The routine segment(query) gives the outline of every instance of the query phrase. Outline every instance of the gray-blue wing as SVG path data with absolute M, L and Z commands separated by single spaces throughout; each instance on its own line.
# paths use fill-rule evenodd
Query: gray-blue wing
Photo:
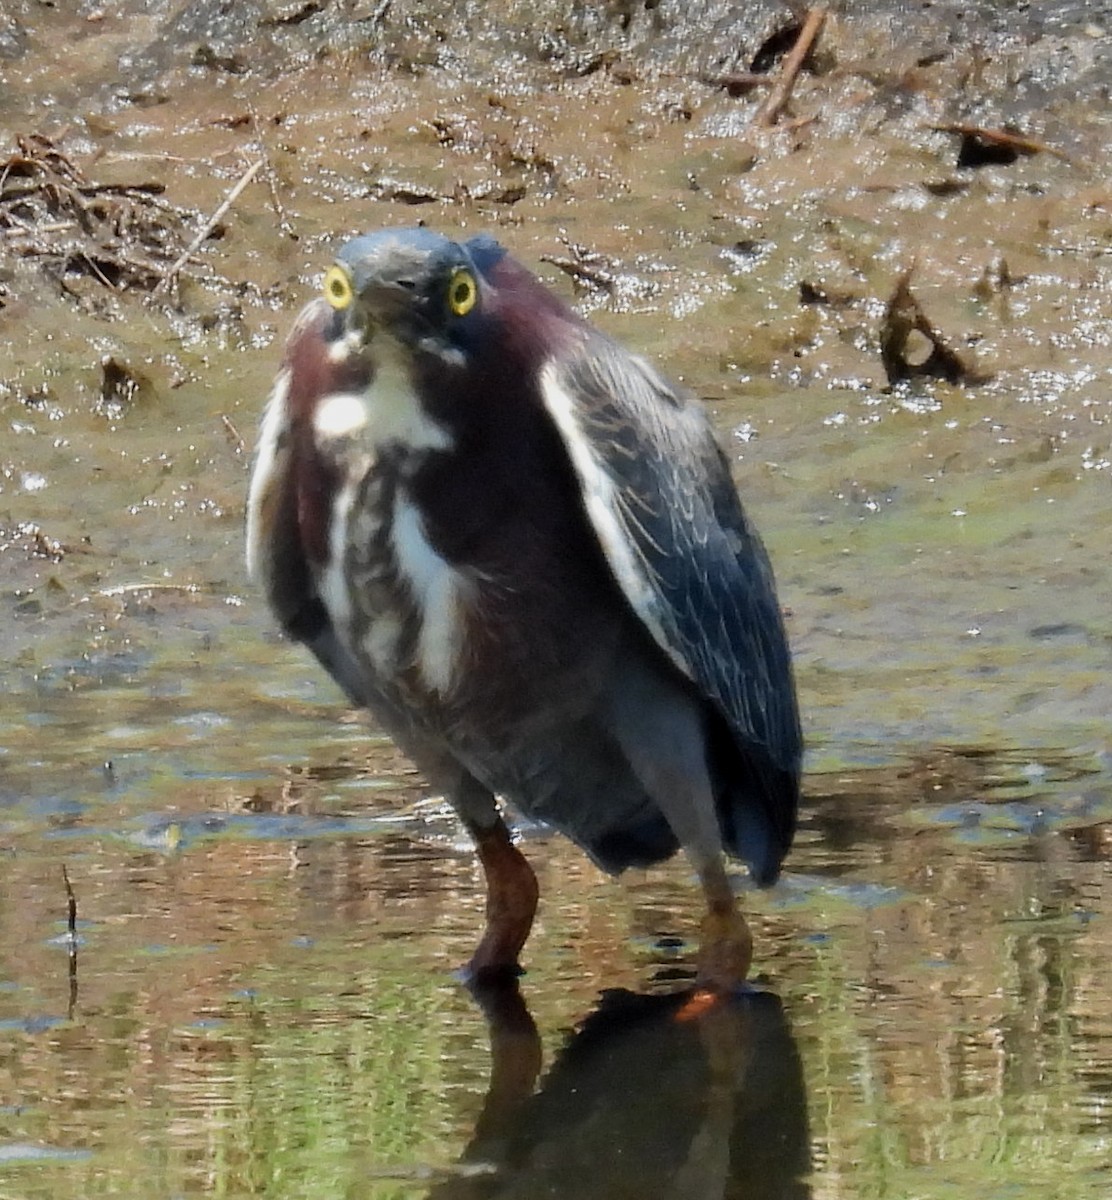
M 765 547 L 744 513 L 724 457 L 700 404 L 668 384 L 646 363 L 594 331 L 585 331 L 576 351 L 546 365 L 541 388 L 545 405 L 560 431 L 580 482 L 586 510 L 615 578 L 635 613 L 667 656 L 723 719 L 733 742 L 734 793 L 720 813 L 724 834 L 733 851 L 751 860 L 759 881 L 773 879 L 794 832 L 802 742 L 789 649 Z M 758 813 L 772 844 L 755 854 L 750 822 Z

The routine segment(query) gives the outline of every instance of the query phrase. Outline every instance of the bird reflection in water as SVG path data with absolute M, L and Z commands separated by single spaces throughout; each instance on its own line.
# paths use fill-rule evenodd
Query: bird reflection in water
M 609 990 L 571 1037 L 542 1079 L 540 1035 L 516 985 L 474 989 L 489 1028 L 492 1064 L 488 1097 L 462 1162 L 477 1168 L 432 1188 L 429 1200 L 535 1200 L 540 1197 L 588 1200 L 807 1200 L 810 1163 L 806 1098 L 800 1057 L 778 997 L 754 991 L 720 1000 L 700 1011 L 689 1003 L 690 995 L 641 995 L 623 990 Z

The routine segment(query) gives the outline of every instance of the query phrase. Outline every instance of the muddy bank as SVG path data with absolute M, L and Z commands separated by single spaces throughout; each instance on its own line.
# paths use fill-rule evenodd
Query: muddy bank
M 571 0 L 499 0 L 483 4 L 426 3 L 415 0 L 217 0 L 151 5 L 132 0 L 83 3 L 69 14 L 26 0 L 15 0 L 0 26 L 0 55 L 15 62 L 41 54 L 46 42 L 85 30 L 86 38 L 116 41 L 119 89 L 131 99 L 157 100 L 164 72 L 189 67 L 240 75 L 287 73 L 335 55 L 359 54 L 404 71 L 450 70 L 474 80 L 487 71 L 516 76 L 516 87 L 543 86 L 556 76 L 576 76 L 611 67 L 621 59 L 640 71 L 721 72 L 766 69 L 784 53 L 802 22 L 803 7 L 766 0 L 740 5 L 721 0 L 616 0 L 590 5 Z M 1031 107 L 1108 86 L 1109 51 L 1103 37 L 1109 5 L 1066 0 L 1037 4 L 987 0 L 872 0 L 866 3 L 828 5 L 835 27 L 814 66 L 822 73 L 872 64 L 874 73 L 894 78 L 911 63 L 928 68 L 975 47 L 985 65 L 1007 58 L 1015 94 L 997 96 L 999 104 Z M 550 78 L 521 78 L 536 66 L 552 68 Z M 129 37 L 113 36 L 112 27 L 127 21 Z

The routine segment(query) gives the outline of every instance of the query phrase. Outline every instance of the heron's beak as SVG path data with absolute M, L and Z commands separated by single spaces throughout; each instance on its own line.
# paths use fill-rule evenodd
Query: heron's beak
M 427 337 L 431 331 L 430 323 L 415 302 L 413 288 L 389 280 L 373 282 L 362 289 L 352 306 L 352 327 L 360 330 L 365 346 L 384 336 L 388 337 L 405 346 L 413 347 Z

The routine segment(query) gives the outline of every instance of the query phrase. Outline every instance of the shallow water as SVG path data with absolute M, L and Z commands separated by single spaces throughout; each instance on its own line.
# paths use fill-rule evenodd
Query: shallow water
M 1069 131 L 1070 162 L 1043 153 L 1005 166 L 957 170 L 952 137 L 925 130 L 965 67 L 876 61 L 873 44 L 830 33 L 838 68 L 802 82 L 797 112 L 818 121 L 759 137 L 747 125 L 751 104 L 689 80 L 595 73 L 533 90 L 515 65 L 481 85 L 432 68 L 407 75 L 343 56 L 277 78 L 167 71 L 162 102 L 123 103 L 111 93 L 113 55 L 154 30 L 129 24 L 122 4 L 98 17 L 18 10 L 46 31 L 31 54 L 7 64 L 0 130 L 54 134 L 97 178 L 160 179 L 177 205 L 211 213 L 265 141 L 291 239 L 262 181 L 241 196 L 220 239 L 201 249 L 178 313 L 80 285 L 81 305 L 48 284 L 35 263 L 7 258 L 0 292 L 0 1197 L 180 1196 L 567 1197 L 1093 1197 L 1112 1192 L 1112 1024 L 1107 1003 L 1112 945 L 1111 570 L 1108 114 L 1055 96 L 1042 134 Z M 710 403 L 748 505 L 770 546 L 789 618 L 809 748 L 802 829 L 779 886 L 743 897 L 754 918 L 760 996 L 684 1021 L 672 997 L 690 975 L 696 892 L 682 863 L 610 881 L 564 842 L 522 830 L 544 897 L 521 997 L 483 1010 L 450 973 L 471 951 L 484 909 L 477 866 L 449 811 L 300 653 L 277 640 L 241 568 L 245 452 L 288 325 L 336 242 L 354 229 L 420 218 L 447 230 L 491 229 L 602 326 L 665 363 Z M 895 278 L 915 259 L 914 291 L 938 328 L 994 378 L 968 389 L 927 380 L 886 390 L 876 333 Z M 579 291 L 541 256 L 569 257 L 559 233 L 607 257 L 607 289 Z M 102 388 L 106 354 L 144 378 L 125 396 Z M 70 946 L 64 866 L 77 900 L 77 945 Z M 801 281 L 822 285 L 837 302 L 801 304 Z
M 288 696 L 249 713 L 250 736 L 212 720 L 175 720 L 181 739 L 169 749 L 156 711 L 95 735 L 115 754 L 106 773 L 80 721 L 64 725 L 69 773 L 49 754 L 9 778 L 0 836 L 4 862 L 0 1020 L 4 1194 L 32 1197 L 116 1195 L 426 1195 L 477 1196 L 771 1195 L 1097 1196 L 1108 1186 L 1112 1027 L 1107 1011 L 1109 788 L 1071 758 L 938 752 L 893 768 L 811 774 L 802 832 L 785 878 L 770 894 L 746 895 L 758 941 L 759 982 L 769 994 L 686 1023 L 666 998 L 690 975 L 695 891 L 681 866 L 608 881 L 565 844 L 534 834 L 525 840 L 546 896 L 522 991 L 539 1031 L 546 1071 L 533 1089 L 534 1040 L 515 1011 L 496 1020 L 494 1081 L 486 1021 L 450 972 L 469 953 L 483 909 L 475 865 L 443 807 L 426 799 L 403 763 L 319 701 Z M 63 864 L 78 898 L 78 947 L 71 972 Z M 127 702 L 127 686 L 102 684 L 102 703 Z

